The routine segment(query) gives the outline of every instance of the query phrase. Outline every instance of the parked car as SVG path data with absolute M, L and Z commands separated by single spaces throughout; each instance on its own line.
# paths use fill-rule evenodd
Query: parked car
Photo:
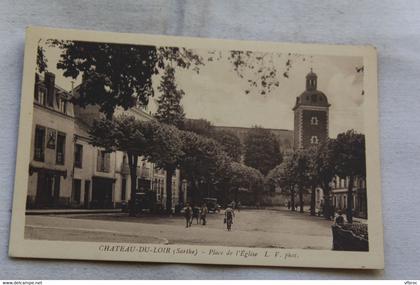
M 212 198 L 208 197 L 203 199 L 203 203 L 206 203 L 208 210 L 213 213 L 218 212 L 219 214 L 221 207 L 217 202 L 218 202 L 217 198 Z
M 140 213 L 145 211 L 150 212 L 152 212 L 156 210 L 156 200 L 155 195 L 153 191 L 147 191 L 145 192 L 137 192 L 135 195 L 135 205 L 136 213 Z M 128 202 L 122 202 L 121 204 L 121 208 L 123 212 L 128 212 L 130 207 L 130 201 Z

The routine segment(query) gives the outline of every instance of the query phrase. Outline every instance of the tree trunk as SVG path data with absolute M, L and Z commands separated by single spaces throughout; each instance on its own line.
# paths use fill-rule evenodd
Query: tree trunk
M 316 212 L 315 214 L 316 193 L 316 187 L 314 186 L 312 186 L 311 193 L 310 211 L 310 213 L 311 216 L 315 216 Z
M 294 211 L 295 211 L 295 195 L 293 187 L 291 190 L 291 210 Z
M 300 213 L 303 213 L 304 211 L 303 206 L 304 208 L 303 193 L 303 189 L 304 191 L 303 187 L 299 186 L 299 199 L 300 209 Z
M 353 221 L 353 192 L 354 176 L 350 176 L 349 181 L 347 197 L 347 209 L 346 214 L 348 223 L 352 223 Z
M 129 216 L 135 216 L 136 214 L 136 207 L 135 203 L 136 195 L 137 173 L 137 168 L 138 156 L 132 153 L 128 152 L 127 154 L 128 158 L 130 173 L 130 177 L 131 189 L 130 193 L 129 210 Z
M 166 173 L 166 210 L 168 214 L 172 214 L 172 177 L 174 173 L 174 169 L 171 167 L 167 167 L 169 168 L 165 169 Z

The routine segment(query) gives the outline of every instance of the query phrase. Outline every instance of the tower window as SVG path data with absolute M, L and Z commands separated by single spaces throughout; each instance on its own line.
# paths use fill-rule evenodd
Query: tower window
M 318 118 L 316 117 L 312 117 L 311 120 L 311 125 L 318 125 Z
M 311 144 L 318 144 L 319 142 L 318 137 L 316 136 L 312 136 L 310 142 L 311 140 Z

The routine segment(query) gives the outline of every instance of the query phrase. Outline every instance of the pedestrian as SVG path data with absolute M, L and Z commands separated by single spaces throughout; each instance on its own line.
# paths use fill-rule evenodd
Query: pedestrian
M 335 224 L 340 225 L 340 226 L 344 225 L 344 218 L 342 214 L 342 211 L 340 210 L 338 211 L 338 215 L 335 219 Z
M 200 211 L 200 218 L 202 222 L 202 225 L 206 225 L 206 216 L 208 212 L 208 207 L 207 209 L 206 203 L 204 203 L 201 208 Z
M 191 225 L 193 220 L 196 219 L 196 224 L 199 224 L 199 218 L 200 212 L 200 208 L 196 206 L 193 206 L 192 211 L 192 217 L 190 225 Z
M 226 223 L 228 232 L 229 231 L 231 231 L 231 225 L 233 224 L 233 220 L 234 216 L 235 216 L 234 211 L 231 204 L 229 204 L 225 210 L 225 214 L 224 223 Z
M 186 228 L 190 227 L 191 225 L 192 208 L 191 207 L 187 201 L 185 208 L 184 209 L 184 215 L 186 222 Z
M 291 206 L 291 202 L 289 201 L 288 200 L 287 205 L 288 210 L 290 210 Z
M 237 206 L 237 210 L 239 213 L 241 206 L 241 201 L 238 201 Z

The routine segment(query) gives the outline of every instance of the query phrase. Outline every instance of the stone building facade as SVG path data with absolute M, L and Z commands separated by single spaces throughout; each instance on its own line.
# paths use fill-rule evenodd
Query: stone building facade
M 130 198 L 130 176 L 126 154 L 120 151 L 109 153 L 100 148 L 92 146 L 89 142 L 88 130 L 94 119 L 98 119 L 100 114 L 98 107 L 93 105 L 83 108 L 72 104 L 67 100 L 77 92 L 77 87 L 71 92 L 66 91 L 55 84 L 55 78 L 54 74 L 46 72 L 43 78 L 37 74 L 34 91 L 34 104 L 33 123 L 31 141 L 31 158 L 29 166 L 29 179 L 27 197 L 27 208 L 113 208 L 120 207 L 122 203 L 127 203 Z M 140 157 L 137 166 L 137 187 L 133 191 L 140 192 L 152 191 L 157 203 L 164 209 L 166 198 L 166 171 L 156 168 L 154 164 Z M 181 185 L 180 173 L 178 169 L 172 179 L 172 206 L 184 201 L 186 197 L 185 185 Z M 126 111 L 117 108 L 115 114 L 126 113 L 135 117 L 139 120 L 154 120 L 152 116 L 140 108 L 133 108 Z

